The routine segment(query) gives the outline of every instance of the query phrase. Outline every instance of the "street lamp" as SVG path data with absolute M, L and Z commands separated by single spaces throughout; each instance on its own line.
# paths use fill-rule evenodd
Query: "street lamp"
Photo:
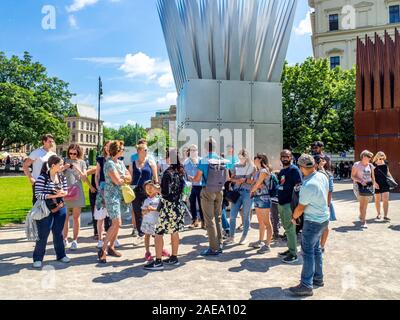
M 99 77 L 99 81 L 98 98 L 98 144 L 97 148 L 98 150 L 98 154 L 102 153 L 101 152 L 101 143 L 100 139 L 101 133 L 101 122 L 100 118 L 101 102 L 101 98 L 103 94 L 102 83 L 101 77 Z

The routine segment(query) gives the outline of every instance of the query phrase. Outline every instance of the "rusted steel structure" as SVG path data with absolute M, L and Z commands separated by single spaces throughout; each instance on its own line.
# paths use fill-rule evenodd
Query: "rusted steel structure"
M 359 155 L 363 150 L 367 149 L 375 153 L 379 151 L 385 152 L 388 158 L 391 172 L 398 182 L 400 179 L 400 34 L 396 28 L 393 38 L 386 31 L 383 39 L 376 33 L 374 39 L 372 39 L 366 35 L 365 40 L 357 39 L 357 63 L 356 96 L 355 127 L 355 147 L 356 155 Z

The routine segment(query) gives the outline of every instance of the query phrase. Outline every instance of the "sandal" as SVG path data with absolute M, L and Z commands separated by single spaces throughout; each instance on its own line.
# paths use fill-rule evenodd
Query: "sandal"
M 108 255 L 114 257 L 122 257 L 122 254 L 114 249 L 110 247 L 108 249 Z
M 99 262 L 104 264 L 107 263 L 106 259 L 107 253 L 102 249 L 101 248 L 98 252 L 98 256 Z
M 390 222 L 392 220 L 390 218 L 386 217 L 384 217 L 384 220 Z
M 382 216 L 381 218 L 381 215 L 378 215 L 376 218 L 377 220 L 381 220 Z

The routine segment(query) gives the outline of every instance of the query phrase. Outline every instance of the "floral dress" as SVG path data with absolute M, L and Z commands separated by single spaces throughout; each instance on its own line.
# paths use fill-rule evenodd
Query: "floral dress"
M 116 171 L 120 176 L 123 179 L 127 173 L 127 170 L 123 162 L 119 160 L 116 164 L 112 159 L 108 159 L 104 167 L 104 171 L 106 183 L 104 190 L 104 195 L 105 205 L 110 219 L 116 219 L 120 218 L 124 214 L 129 214 L 131 210 L 131 205 L 126 204 L 123 199 L 122 191 L 120 186 L 114 184 L 109 174 L 112 171 Z
M 160 206 L 158 224 L 156 228 L 155 233 L 159 235 L 170 234 L 183 231 L 184 229 L 184 216 L 187 208 L 182 200 L 182 196 L 185 183 L 184 176 L 181 176 L 176 170 L 169 168 L 164 172 L 161 184 L 161 192 L 162 196 Z

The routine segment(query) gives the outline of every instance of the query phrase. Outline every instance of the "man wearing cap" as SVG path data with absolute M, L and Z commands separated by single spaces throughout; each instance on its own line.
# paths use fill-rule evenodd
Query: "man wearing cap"
M 302 235 L 303 266 L 301 276 L 301 281 L 299 285 L 289 289 L 290 293 L 296 296 L 313 296 L 313 288 L 324 286 L 323 277 L 323 265 L 320 241 L 323 231 L 328 227 L 329 221 L 328 200 L 329 186 L 329 182 L 326 175 L 316 170 L 314 157 L 310 155 L 304 154 L 298 159 L 298 164 L 304 177 L 299 197 L 299 204 L 293 213 L 292 222 L 295 225 L 298 218 L 304 214 L 304 223 Z
M 293 215 L 291 204 L 295 187 L 299 186 L 302 182 L 300 170 L 296 166 L 292 164 L 293 156 L 291 151 L 287 150 L 283 150 L 281 153 L 281 161 L 283 168 L 278 175 L 279 184 L 278 191 L 278 209 L 281 221 L 286 233 L 288 250 L 278 254 L 283 258 L 282 262 L 290 264 L 298 261 L 297 252 L 297 238 L 295 226 L 291 223 L 292 213 Z

